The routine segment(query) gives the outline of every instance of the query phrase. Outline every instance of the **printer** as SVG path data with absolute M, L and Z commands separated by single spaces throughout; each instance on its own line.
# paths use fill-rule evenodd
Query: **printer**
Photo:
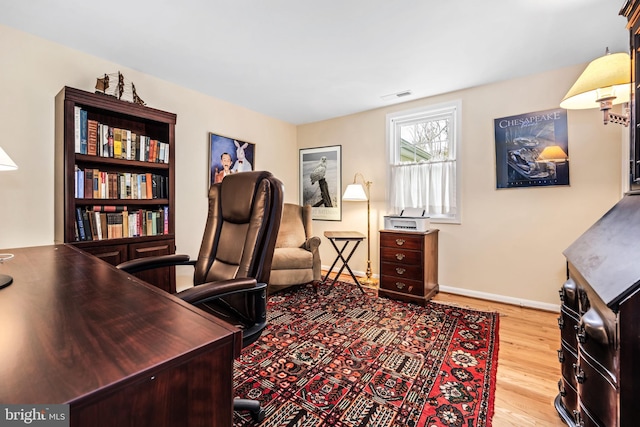
M 427 232 L 430 227 L 430 217 L 425 216 L 425 210 L 418 208 L 406 208 L 398 215 L 384 216 L 384 230 L 408 231 Z

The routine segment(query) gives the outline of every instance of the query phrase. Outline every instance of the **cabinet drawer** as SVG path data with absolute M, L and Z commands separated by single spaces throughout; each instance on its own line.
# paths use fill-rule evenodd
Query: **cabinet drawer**
M 424 237 L 421 235 L 417 235 L 394 233 L 380 233 L 380 247 L 400 248 L 414 250 L 418 250 L 422 249 L 422 244 Z
M 576 352 L 578 347 L 577 338 L 576 332 L 579 324 L 579 320 L 576 313 L 571 310 L 564 305 L 562 305 L 560 315 L 558 319 L 558 323 L 561 335 L 561 339 L 565 342 Z
M 381 275 L 380 288 L 402 293 L 420 296 L 424 296 L 424 285 L 422 281 L 414 280 L 410 280 L 396 277 Z
M 578 388 L 581 404 L 588 412 L 596 423 L 596 425 L 607 426 L 612 426 L 616 425 L 617 415 L 618 410 L 617 405 L 617 386 L 606 376 L 601 374 L 590 362 L 588 356 L 585 358 L 580 354 L 576 375 L 579 377 L 578 382 Z
M 594 361 L 593 364 L 603 375 L 607 375 L 616 380 L 617 372 L 617 354 L 615 346 L 615 319 L 609 319 L 598 311 L 595 307 L 591 307 L 583 316 L 578 326 L 578 340 L 580 343 L 580 353 L 587 355 Z
M 421 265 L 422 263 L 423 257 L 421 252 L 403 249 L 382 247 L 380 249 L 380 254 L 381 262 L 397 263 L 401 264 L 414 265 Z
M 405 278 L 418 280 L 422 279 L 423 268 L 422 264 L 418 264 L 410 265 L 406 263 L 402 263 L 398 262 L 393 263 L 381 262 L 381 274 L 384 275 L 391 276 L 399 278 Z
M 559 380 L 558 386 L 561 400 L 564 407 L 568 414 L 573 414 L 573 410 L 578 410 L 578 395 L 577 391 L 565 377 Z
M 119 264 L 125 261 L 127 261 L 128 257 L 127 250 L 128 250 L 127 245 L 111 245 L 106 244 L 99 246 L 92 246 L 82 247 L 83 250 L 97 257 L 114 266 Z
M 163 239 L 165 240 L 149 241 L 141 243 L 131 244 L 129 247 L 129 259 L 135 259 L 153 256 L 166 255 L 175 253 L 175 244 L 173 239 Z M 133 275 L 170 293 L 175 293 L 176 289 L 175 278 L 175 267 L 172 266 L 139 272 Z
M 572 349 L 568 348 L 565 342 L 562 342 L 562 346 L 558 353 L 559 360 L 561 361 L 561 368 L 562 374 L 564 381 L 570 385 L 573 389 L 577 389 L 577 384 L 575 374 L 575 367 L 577 364 L 577 354 Z

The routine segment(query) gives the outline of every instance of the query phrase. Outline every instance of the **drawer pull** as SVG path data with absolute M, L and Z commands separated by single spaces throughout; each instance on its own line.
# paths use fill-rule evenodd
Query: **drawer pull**
M 395 241 L 398 246 L 402 246 L 405 242 L 405 240 L 403 239 L 396 239 Z
M 581 325 L 575 325 L 574 328 L 575 328 L 577 337 L 579 342 L 581 343 L 585 343 L 587 338 L 585 330 L 583 326 Z
M 398 267 L 396 267 L 396 270 L 397 274 L 402 275 L 406 272 L 406 269 Z
M 559 380 L 558 382 L 558 386 L 559 392 L 562 397 L 566 396 L 566 389 L 565 391 L 563 380 Z
M 560 350 L 557 350 L 558 355 L 558 359 L 560 363 L 563 363 L 565 360 L 564 354 L 562 350 L 563 349 L 558 349 Z
M 585 382 L 586 378 L 584 370 L 578 365 L 574 363 L 573 366 L 575 374 L 576 381 L 580 384 L 582 384 Z
M 559 329 L 561 329 L 562 330 L 564 326 L 564 319 L 562 317 L 558 317 L 558 320 L 557 318 Z
M 396 282 L 395 284 L 398 289 L 403 290 L 406 285 L 404 283 L 400 282 Z
M 572 412 L 574 417 L 576 427 L 584 427 L 584 422 L 583 422 L 581 413 L 577 410 L 573 410 Z
M 396 253 L 395 256 L 397 259 L 398 260 L 403 260 L 405 257 L 406 256 L 402 253 Z

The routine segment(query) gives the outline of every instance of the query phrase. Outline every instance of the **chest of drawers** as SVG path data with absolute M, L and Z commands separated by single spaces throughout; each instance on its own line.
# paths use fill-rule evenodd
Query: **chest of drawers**
M 561 310 L 558 322 L 560 329 L 560 345 L 558 356 L 561 367 L 561 376 L 558 383 L 559 393 L 555 401 L 555 408 L 569 427 L 638 427 L 638 397 L 640 393 L 640 297 L 640 245 L 638 241 L 640 234 L 640 194 L 628 194 L 622 199 L 563 252 L 567 260 L 567 279 L 560 291 Z
M 390 230 L 380 230 L 380 262 L 381 268 L 379 296 L 417 303 L 423 305 L 438 292 L 438 229 L 433 229 L 426 232 L 409 232 Z

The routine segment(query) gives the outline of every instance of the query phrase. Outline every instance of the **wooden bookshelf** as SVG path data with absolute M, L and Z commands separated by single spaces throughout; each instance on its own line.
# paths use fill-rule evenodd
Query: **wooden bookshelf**
M 175 252 L 175 208 L 174 185 L 175 133 L 176 115 L 171 113 L 120 100 L 108 95 L 92 93 L 65 86 L 56 96 L 55 199 L 55 243 L 69 243 L 114 265 L 127 260 L 148 256 L 171 254 Z M 175 268 L 135 274 L 140 278 L 168 292 L 175 292 Z M 82 122 L 93 121 L 98 123 L 98 136 L 89 136 L 86 131 L 81 134 L 83 139 L 92 138 L 98 145 L 95 155 L 78 144 L 77 137 Z M 116 129 L 134 137 L 132 144 L 127 147 L 126 139 L 120 139 L 125 154 L 114 155 L 113 144 L 109 153 L 108 134 Z M 105 207 L 118 212 L 101 212 L 93 207 Z M 145 145 L 148 153 L 156 151 L 156 156 L 143 155 Z M 151 178 L 155 186 L 145 186 L 146 179 Z M 85 222 L 78 219 L 78 213 L 87 215 Z M 82 120 L 78 114 L 78 108 L 85 112 Z M 108 215 L 110 223 L 109 228 L 103 224 Z M 84 184 L 94 186 L 85 193 Z M 94 171 L 100 172 L 93 181 Z M 147 189 L 152 189 L 151 194 L 147 194 Z

